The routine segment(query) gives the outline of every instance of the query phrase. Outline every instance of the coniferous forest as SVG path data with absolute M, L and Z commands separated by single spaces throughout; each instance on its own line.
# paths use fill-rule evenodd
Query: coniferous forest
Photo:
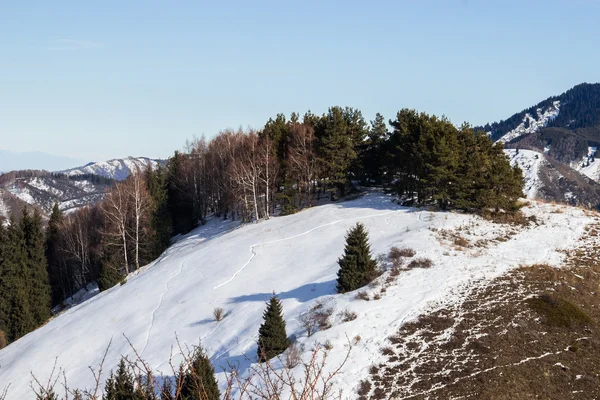
M 185 150 L 176 152 L 165 165 L 138 171 L 126 180 L 112 184 L 101 202 L 65 215 L 55 205 L 45 230 L 38 212 L 26 212 L 0 227 L 0 348 L 2 335 L 10 343 L 44 323 L 50 317 L 52 306 L 60 308 L 68 297 L 95 281 L 102 291 L 123 282 L 126 275 L 155 259 L 170 245 L 172 236 L 186 233 L 207 221 L 208 216 L 250 222 L 297 211 L 321 201 L 338 200 L 367 186 L 380 186 L 398 196 L 406 205 L 433 206 L 443 210 L 453 209 L 484 214 L 510 213 L 517 210 L 517 199 L 522 196 L 523 179 L 519 167 L 511 167 L 500 145 L 495 145 L 485 133 L 475 131 L 466 124 L 456 128 L 449 120 L 406 109 L 399 111 L 393 120 L 386 121 L 380 113 L 369 123 L 358 109 L 335 106 L 321 116 L 308 112 L 302 116 L 294 113 L 288 118 L 280 113 L 260 130 L 225 130 L 209 140 L 202 138 L 187 143 Z

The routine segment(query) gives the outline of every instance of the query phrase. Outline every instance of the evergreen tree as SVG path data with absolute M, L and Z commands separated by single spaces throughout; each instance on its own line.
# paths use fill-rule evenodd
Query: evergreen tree
M 42 224 L 42 216 L 36 208 L 32 214 L 24 209 L 21 221 L 21 227 L 24 236 L 28 262 L 28 274 L 29 298 L 30 308 L 35 322 L 38 327 L 50 318 L 51 292 L 48 275 L 45 251 L 45 239 Z
M 9 311 L 8 307 L 9 293 L 6 279 L 7 269 L 6 259 L 7 237 L 7 233 L 1 220 L 0 223 L 0 348 L 4 347 L 7 343 L 7 339 L 5 331 L 7 328 L 7 320 Z
M 169 160 L 167 166 L 167 205 L 172 222 L 172 234 L 184 234 L 189 232 L 195 227 L 196 223 L 194 219 L 194 209 L 192 201 L 186 193 L 182 181 L 182 177 L 186 155 L 176 152 Z
M 329 109 L 328 113 L 322 117 L 315 131 L 318 142 L 318 151 L 320 167 L 326 178 L 339 189 L 340 195 L 344 196 L 346 186 L 351 178 L 359 178 L 362 174 L 362 166 L 356 162 L 359 157 L 359 153 L 363 151 L 364 141 L 367 131 L 365 122 L 360 111 L 348 107 L 344 108 L 335 106 Z
M 283 353 L 289 346 L 289 339 L 287 338 L 286 325 L 283 315 L 283 311 L 282 304 L 274 294 L 271 298 L 263 315 L 263 322 L 259 329 L 258 349 L 257 354 L 260 362 L 264 362 Z
M 103 400 L 143 400 L 138 389 L 136 389 L 134 379 L 132 375 L 129 371 L 126 362 L 124 358 L 122 358 L 119 364 L 116 374 L 111 373 L 110 377 L 105 384 L 105 391 Z
M 337 287 L 338 293 L 343 293 L 355 290 L 371 282 L 377 275 L 377 265 L 371 254 L 370 246 L 368 242 L 368 234 L 363 224 L 357 222 L 356 226 L 351 229 L 346 236 L 346 242 L 344 254 L 338 261 L 340 268 L 338 272 Z
M 13 216 L 11 217 L 6 236 L 6 243 L 4 257 L 2 293 L 6 293 L 5 301 L 4 322 L 6 336 L 9 343 L 14 341 L 36 328 L 35 319 L 31 311 L 29 298 L 30 292 L 29 280 L 28 259 L 23 231 Z
M 172 236 L 173 228 L 173 224 L 169 208 L 167 178 L 167 170 L 160 164 L 154 169 L 150 167 L 146 170 L 146 180 L 149 194 L 152 200 L 152 212 L 150 224 L 154 235 L 152 241 L 153 257 L 158 257 L 162 252 L 168 248 Z
M 64 217 L 56 201 L 53 207 L 46 231 L 46 255 L 49 281 L 51 290 L 52 306 L 60 304 L 66 297 L 66 286 L 65 282 L 67 278 L 65 272 L 64 266 L 59 256 L 60 236 L 60 228 Z
M 103 400 L 116 400 L 116 396 L 115 379 L 113 372 L 111 370 L 109 377 L 105 382 Z
M 178 386 L 181 388 L 181 397 L 186 400 L 219 400 L 220 396 L 220 392 L 214 374 L 214 369 L 208 357 L 202 348 L 198 346 L 194 350 L 191 361 L 187 371 L 180 375 L 180 382 Z
M 389 135 L 384 117 L 377 112 L 375 120 L 371 121 L 371 126 L 368 135 L 368 140 L 366 144 L 365 152 L 363 160 L 365 178 L 367 183 L 372 182 L 377 184 L 381 183 L 383 176 L 383 170 L 385 163 L 385 156 L 384 147 Z

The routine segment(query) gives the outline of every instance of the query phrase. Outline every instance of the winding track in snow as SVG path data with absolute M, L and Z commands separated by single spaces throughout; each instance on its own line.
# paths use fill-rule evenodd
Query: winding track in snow
M 165 296 L 169 290 L 169 286 L 170 282 L 182 273 L 186 264 L 188 260 L 186 257 L 180 264 L 179 271 L 169 278 L 165 285 L 165 289 L 161 295 L 157 307 L 153 310 L 151 318 L 150 325 L 148 329 L 146 340 L 142 350 L 140 354 L 143 354 L 147 347 L 150 339 L 152 328 L 153 330 L 156 314 L 161 307 Z
M 359 220 L 383 216 L 404 211 L 406 210 L 392 210 L 394 211 L 389 211 L 372 215 L 341 219 L 314 227 L 304 232 L 289 237 L 262 242 L 251 245 L 250 248 L 251 255 L 247 262 L 232 275 L 232 277 L 213 288 L 215 290 L 233 281 L 237 276 L 241 272 L 250 264 L 256 255 L 255 247 L 278 243 L 284 241 L 293 239 L 304 236 L 316 230 L 342 222 Z

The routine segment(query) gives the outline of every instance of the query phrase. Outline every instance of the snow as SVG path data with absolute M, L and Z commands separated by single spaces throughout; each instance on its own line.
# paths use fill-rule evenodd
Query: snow
M 524 179 L 525 183 L 524 188 L 524 192 L 529 199 L 535 199 L 539 190 L 543 184 L 539 176 L 540 165 L 545 160 L 544 155 L 538 152 L 529 150 L 523 150 L 505 149 L 504 152 L 509 158 L 512 166 L 518 165 L 523 172 Z
M 597 162 L 595 158 L 597 150 L 597 147 L 588 146 L 588 155 L 586 156 L 575 165 L 572 165 L 576 170 L 585 175 L 596 182 L 600 182 L 600 162 Z
M 88 174 L 93 174 L 117 180 L 125 180 L 130 174 L 138 169 L 143 170 L 149 163 L 154 167 L 157 165 L 158 161 L 143 157 L 128 157 L 121 159 L 117 159 L 101 162 L 90 163 L 82 167 L 61 171 L 59 171 L 70 176 L 74 176 Z
M 17 185 L 12 185 L 12 186 L 8 188 L 8 191 L 23 201 L 29 204 L 35 204 L 35 201 L 29 190 L 25 187 L 15 186 Z
M 27 182 L 28 185 L 39 190 L 44 192 L 49 193 L 54 196 L 58 197 L 63 196 L 64 192 L 54 187 L 49 186 L 45 180 L 36 177 Z M 56 183 L 50 180 L 49 180 L 49 182 Z
M 9 211 L 10 211 L 7 204 L 5 202 L 2 195 L 2 190 L 0 190 L 0 217 L 8 218 L 9 216 Z
M 546 127 L 550 121 L 554 119 L 559 115 L 560 107 L 560 101 L 554 101 L 553 104 L 544 111 L 540 108 L 536 109 L 537 119 L 528 113 L 524 116 L 523 121 L 517 128 L 507 133 L 497 141 L 504 144 L 524 135 L 536 132 L 541 128 Z
M 484 249 L 455 250 L 437 237 L 436 231 L 469 227 L 469 239 L 504 236 L 517 228 L 494 224 L 472 215 L 436 212 L 398 206 L 386 195 L 371 193 L 353 201 L 315 207 L 296 214 L 245 225 L 213 219 L 177 242 L 155 262 L 128 277 L 126 284 L 99 294 L 59 315 L 42 327 L 0 351 L 0 383 L 11 384 L 8 399 L 31 399 L 30 371 L 43 380 L 48 378 L 57 356 L 71 386 L 91 386 L 93 379 L 88 367 L 98 364 L 110 340 L 112 344 L 107 354 L 104 378 L 122 355 L 132 355 L 124 334 L 153 368 L 168 374 L 169 357 L 176 334 L 182 344 L 192 345 L 201 340 L 218 372 L 230 364 L 238 365 L 241 373 L 246 373 L 256 352 L 256 338 L 266 301 L 274 290 L 282 301 L 289 335 L 294 335 L 307 353 L 318 343 L 332 342 L 327 368 L 332 371 L 346 355 L 347 338 L 361 337 L 351 351 L 351 358 L 333 384 L 351 398 L 359 381 L 367 376 L 370 364 L 384 360 L 379 350 L 400 326 L 441 301 L 459 301 L 457 288 L 483 283 L 517 266 L 538 263 L 559 264 L 565 255 L 561 250 L 574 246 L 591 220 L 582 209 L 564 207 L 563 213 L 552 213 L 553 206 L 532 200 L 523 212 L 535 216 L 541 225 L 520 229 L 508 240 L 494 242 Z M 374 254 L 387 252 L 391 246 L 407 246 L 417 250 L 417 257 L 429 257 L 435 265 L 429 269 L 415 269 L 401 274 L 380 300 L 355 300 L 355 293 L 334 295 L 338 256 L 343 252 L 345 232 L 359 220 L 368 228 Z M 332 328 L 307 337 L 298 318 L 318 302 L 323 300 L 335 308 Z M 212 318 L 214 307 L 222 307 L 230 314 L 218 325 Z M 346 309 L 356 312 L 359 318 L 343 324 L 337 314 Z M 220 372 L 217 377 L 223 389 L 225 377 Z M 372 295 L 377 289 L 365 288 Z M 301 374 L 300 367 L 293 372 Z

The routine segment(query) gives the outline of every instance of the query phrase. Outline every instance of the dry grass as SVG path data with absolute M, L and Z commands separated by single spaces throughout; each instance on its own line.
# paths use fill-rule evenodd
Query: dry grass
M 479 398 L 486 399 L 600 399 L 600 332 L 596 332 L 596 322 L 600 320 L 599 292 L 600 284 L 600 247 L 595 244 L 595 237 L 590 235 L 581 247 L 567 252 L 567 263 L 562 269 L 543 264 L 524 266 L 483 286 L 477 287 L 465 293 L 463 302 L 448 304 L 401 327 L 398 332 L 388 338 L 388 344 L 381 351 L 386 360 L 371 367 L 369 379 L 360 383 L 357 391 L 359 399 L 404 398 L 419 399 Z M 587 234 L 597 228 L 591 226 Z

